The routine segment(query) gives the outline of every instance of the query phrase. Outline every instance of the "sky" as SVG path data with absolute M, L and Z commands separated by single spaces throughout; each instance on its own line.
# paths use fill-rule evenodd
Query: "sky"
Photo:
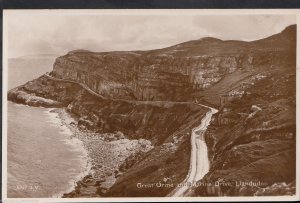
M 263 38 L 277 33 L 281 31 L 287 26 L 296 23 L 296 19 L 295 15 L 204 15 L 183 13 L 170 15 L 162 13 L 154 15 L 146 12 L 133 15 L 129 14 L 110 14 L 106 12 L 105 14 L 91 14 L 87 13 L 80 15 L 61 12 L 57 14 L 53 11 L 43 12 L 27 11 L 17 10 L 19 11 L 4 12 L 4 23 L 5 21 L 4 33 L 7 33 L 7 53 L 9 58 L 13 58 L 28 55 L 49 54 L 62 55 L 72 50 L 79 49 L 84 49 L 98 52 L 109 51 L 147 50 L 152 49 L 163 48 L 187 41 L 199 39 L 205 37 L 215 37 L 224 40 L 231 40 L 229 39 L 250 41 Z

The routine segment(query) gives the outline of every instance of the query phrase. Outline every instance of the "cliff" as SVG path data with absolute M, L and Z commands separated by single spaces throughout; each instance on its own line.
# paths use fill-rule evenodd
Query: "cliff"
M 253 187 L 237 187 L 233 184 L 225 187 L 203 187 L 193 188 L 189 193 L 196 196 L 243 195 L 270 194 L 274 189 L 282 185 L 293 194 L 293 182 L 295 178 L 295 149 L 296 53 L 296 26 L 292 25 L 279 33 L 264 39 L 248 42 L 230 40 L 224 41 L 212 38 L 204 38 L 157 50 L 145 51 L 95 53 L 84 50 L 76 50 L 56 59 L 50 76 L 43 76 L 8 92 L 8 100 L 37 106 L 66 107 L 69 113 L 79 120 L 77 124 L 80 129 L 101 133 L 120 131 L 128 138 L 146 138 L 155 145 L 154 149 L 146 153 L 130 157 L 122 166 L 122 174 L 106 194 L 100 195 L 113 196 L 167 196 L 184 178 L 188 171 L 190 150 L 189 134 L 194 126 L 198 125 L 202 117 L 207 110 L 190 102 L 195 100 L 219 109 L 207 131 L 205 137 L 208 146 L 211 169 L 201 182 L 213 183 L 221 178 L 226 182 L 261 180 L 265 185 L 259 188 Z M 163 181 L 165 187 L 137 187 L 137 183 L 158 183 Z
M 53 76 L 83 83 L 87 85 L 96 92 L 110 98 L 124 98 L 140 100 L 188 100 L 192 93 L 208 89 L 223 79 L 227 75 L 239 71 L 248 71 L 256 70 L 263 66 L 265 68 L 284 63 L 290 60 L 290 54 L 293 50 L 293 34 L 296 28 L 291 26 L 287 28 L 281 33 L 265 39 L 251 42 L 233 41 L 223 41 L 211 38 L 206 38 L 176 45 L 168 48 L 151 51 L 121 52 L 96 53 L 80 50 L 70 52 L 64 56 L 58 58 L 55 62 L 52 74 Z
M 199 90 L 204 89 L 219 81 L 225 74 L 235 71 L 238 67 L 238 57 L 232 56 L 222 56 L 210 57 L 206 56 L 186 57 L 181 57 L 174 59 L 173 55 L 158 55 L 125 53 L 120 56 L 114 53 L 102 54 L 75 52 L 66 55 L 57 59 L 54 65 L 53 76 L 65 79 L 81 82 L 88 85 L 92 89 L 100 94 L 110 98 L 125 98 L 140 100 L 183 100 L 187 98 L 187 95 L 182 95 L 183 92 L 191 92 L 195 90 Z

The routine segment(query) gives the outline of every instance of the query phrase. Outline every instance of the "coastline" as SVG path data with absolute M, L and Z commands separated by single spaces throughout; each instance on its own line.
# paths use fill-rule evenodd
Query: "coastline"
M 84 147 L 83 143 L 78 137 L 74 136 L 74 131 L 73 131 L 66 125 L 65 120 L 61 118 L 57 108 L 47 108 L 46 107 L 45 112 L 50 118 L 52 123 L 60 128 L 60 129 L 66 137 L 67 138 L 63 141 L 68 145 L 75 146 L 78 151 L 81 151 L 84 155 L 80 157 L 84 170 L 81 172 L 73 179 L 68 182 L 69 186 L 67 190 L 58 192 L 51 197 L 55 198 L 59 198 L 63 196 L 63 194 L 68 193 L 73 191 L 76 186 L 76 183 L 82 179 L 90 173 L 91 167 L 91 160 L 89 159 L 87 150 Z
M 65 108 L 53 108 L 47 111 L 52 115 L 53 119 L 60 119 L 56 121 L 59 126 L 63 128 L 66 133 L 70 135 L 68 142 L 73 145 L 74 144 L 80 147 L 86 153 L 86 157 L 82 157 L 86 164 L 86 170 L 71 181 L 73 183 L 69 190 L 58 193 L 56 197 L 100 197 L 114 184 L 118 177 L 122 175 L 122 172 L 120 172 L 119 167 L 125 162 L 128 157 L 140 152 L 147 152 L 153 148 L 150 141 L 144 139 L 134 140 L 129 140 L 121 132 L 100 134 L 98 133 L 90 132 L 85 129 L 81 129 L 78 125 L 78 120 L 70 115 Z
M 49 112 L 54 109 L 43 107 L 30 106 L 25 104 L 15 103 L 8 100 L 8 114 L 11 119 L 16 121 L 15 123 L 11 124 L 10 129 L 23 129 L 21 130 L 10 131 L 11 135 L 12 151 L 7 151 L 13 155 L 10 160 L 11 166 L 15 166 L 16 170 L 13 172 L 16 174 L 22 174 L 12 178 L 11 183 L 13 184 L 10 188 L 10 197 L 34 197 L 33 194 L 39 197 L 56 198 L 61 197 L 66 192 L 74 190 L 74 183 L 88 174 L 90 169 L 90 163 L 87 158 L 87 151 L 84 149 L 83 144 L 79 139 L 70 139 L 72 132 L 65 126 L 61 122 L 56 113 Z M 38 130 L 37 137 L 37 142 L 32 143 L 30 146 L 31 149 L 25 152 L 26 155 L 30 154 L 34 149 L 46 151 L 36 156 L 32 153 L 31 159 L 28 160 L 21 158 L 22 161 L 14 157 L 23 157 L 22 148 L 26 148 L 32 139 L 29 135 L 33 135 L 36 130 Z M 33 131 L 29 131 L 19 124 L 34 121 L 37 119 L 37 122 L 31 122 L 31 125 L 44 126 L 42 127 L 33 128 Z M 38 168 L 36 169 L 38 170 L 27 173 L 22 173 L 26 167 Z M 62 167 L 55 167 L 57 163 L 63 163 L 67 163 Z M 26 139 L 17 139 L 21 135 L 25 135 Z M 16 119 L 14 118 L 20 114 L 23 119 Z M 63 156 L 59 157 L 55 157 L 66 150 L 66 154 L 60 154 Z M 25 111 L 28 116 L 22 116 Z M 49 171 L 50 176 L 44 176 Z M 28 165 L 22 163 L 23 159 Z M 53 177 L 55 173 L 59 173 L 57 176 Z M 15 143 L 15 139 L 21 140 Z M 70 158 L 71 162 L 67 161 L 64 161 Z M 22 132 L 19 134 L 15 134 L 15 132 Z M 73 167 L 74 163 L 76 163 L 76 167 Z M 52 153 L 52 157 L 48 155 Z M 21 164 L 23 168 L 19 168 Z M 17 150 L 16 147 L 22 151 Z M 51 152 L 54 148 L 55 151 Z

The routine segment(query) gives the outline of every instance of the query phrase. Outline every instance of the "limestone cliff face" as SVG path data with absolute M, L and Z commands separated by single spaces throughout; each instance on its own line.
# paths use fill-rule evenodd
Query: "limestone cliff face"
M 136 53 L 112 54 L 85 52 L 71 52 L 66 55 L 58 58 L 54 65 L 53 75 L 60 78 L 81 82 L 85 84 L 98 93 L 111 98 L 122 98 L 127 97 L 131 99 L 144 100 L 182 100 L 184 96 L 181 92 L 191 92 L 206 89 L 221 80 L 224 75 L 234 72 L 239 68 L 248 68 L 252 65 L 252 55 L 241 55 L 209 56 L 205 55 L 199 56 L 187 56 L 174 59 L 171 55 L 149 55 L 144 53 L 138 54 Z

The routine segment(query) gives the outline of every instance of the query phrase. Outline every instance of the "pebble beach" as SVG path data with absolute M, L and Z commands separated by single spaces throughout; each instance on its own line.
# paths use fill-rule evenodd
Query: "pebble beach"
M 115 182 L 122 174 L 119 170 L 120 165 L 124 162 L 126 158 L 139 152 L 145 152 L 150 151 L 153 147 L 149 140 L 141 139 L 128 139 L 122 132 L 108 133 L 102 134 L 91 132 L 78 128 L 77 123 L 78 121 L 67 112 L 65 108 L 52 109 L 51 112 L 55 112 L 62 122 L 62 124 L 68 127 L 72 133 L 71 140 L 74 137 L 82 141 L 84 149 L 87 151 L 88 156 L 88 174 L 74 184 L 74 191 L 64 194 L 63 197 L 98 197 L 105 193 Z

